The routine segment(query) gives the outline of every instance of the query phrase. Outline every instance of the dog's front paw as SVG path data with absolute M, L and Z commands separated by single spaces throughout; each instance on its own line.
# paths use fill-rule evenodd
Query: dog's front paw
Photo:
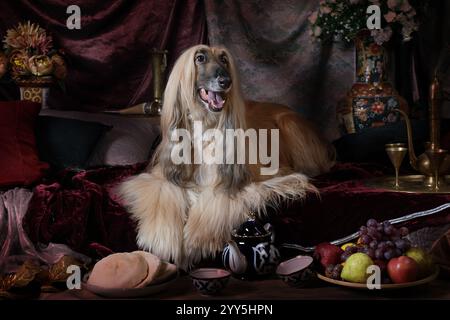
M 214 192 L 214 190 L 206 190 L 199 195 L 195 204 L 190 208 L 187 221 L 183 231 L 184 235 L 184 242 L 183 244 L 185 257 L 191 263 L 198 263 L 202 258 L 213 257 L 219 252 L 222 251 L 226 243 L 231 237 L 231 231 L 246 219 L 245 213 L 248 212 L 241 194 L 239 194 L 232 198 L 226 193 Z
M 143 250 L 151 252 L 163 260 L 167 261 L 171 261 L 177 264 L 183 260 L 182 239 L 182 228 L 174 224 L 163 226 L 165 223 L 163 217 L 157 217 L 153 219 L 149 217 L 140 220 L 138 224 L 137 245 Z
M 188 231 L 185 227 L 184 234 L 184 238 L 183 245 L 184 251 L 184 265 L 188 268 L 195 264 L 199 262 L 203 259 L 209 257 L 213 257 L 219 252 L 223 250 L 225 242 L 226 242 L 229 236 L 223 235 L 218 235 L 213 232 L 209 232 L 206 228 L 201 228 L 201 232 L 199 229 Z
M 120 191 L 128 209 L 132 216 L 138 223 L 138 229 L 137 242 L 139 247 L 143 249 L 151 252 L 164 260 L 171 261 L 178 263 L 183 259 L 183 229 L 187 208 L 187 203 L 183 189 L 173 184 L 156 174 L 151 174 L 146 173 L 133 177 L 127 181 L 120 187 Z

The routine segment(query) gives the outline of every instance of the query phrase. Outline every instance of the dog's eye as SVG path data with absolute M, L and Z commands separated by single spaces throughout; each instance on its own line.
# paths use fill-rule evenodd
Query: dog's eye
M 206 58 L 204 54 L 199 54 L 195 57 L 195 61 L 198 63 L 204 63 L 206 60 Z
M 221 55 L 223 56 L 220 56 L 220 60 L 223 64 L 227 65 L 228 64 L 228 60 L 226 56 L 225 55 Z

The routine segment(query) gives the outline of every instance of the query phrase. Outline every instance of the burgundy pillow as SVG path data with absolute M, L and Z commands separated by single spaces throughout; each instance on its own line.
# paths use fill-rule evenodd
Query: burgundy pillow
M 31 184 L 43 176 L 49 165 L 39 160 L 36 144 L 35 133 L 35 127 L 38 115 L 40 111 L 41 105 L 37 103 L 25 101 L 18 101 L 4 102 L 0 101 L 0 186 L 27 185 Z

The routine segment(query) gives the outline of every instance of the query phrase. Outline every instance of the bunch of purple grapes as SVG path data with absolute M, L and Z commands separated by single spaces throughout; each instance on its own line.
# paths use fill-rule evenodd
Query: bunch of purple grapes
M 325 275 L 326 277 L 338 280 L 339 280 L 342 278 L 340 277 L 343 267 L 341 264 L 333 265 L 331 264 L 327 266 L 325 270 Z
M 349 256 L 355 253 L 360 252 L 365 253 L 373 259 L 381 260 L 385 260 L 387 261 L 393 258 L 403 255 L 411 246 L 410 240 L 403 238 L 409 234 L 408 228 L 402 227 L 398 229 L 392 225 L 389 221 L 385 221 L 379 224 L 375 219 L 368 219 L 366 226 L 361 226 L 360 231 L 360 246 L 347 246 L 341 257 L 341 261 L 346 261 Z

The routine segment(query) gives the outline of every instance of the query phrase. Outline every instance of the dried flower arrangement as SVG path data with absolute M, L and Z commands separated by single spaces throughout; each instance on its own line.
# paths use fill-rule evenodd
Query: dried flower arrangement
M 37 24 L 28 21 L 25 23 L 20 23 L 15 27 L 8 30 L 6 35 L 3 40 L 5 52 L 0 54 L 0 79 L 9 69 L 12 79 L 17 82 L 24 81 L 53 76 L 57 80 L 61 81 L 66 77 L 67 71 L 66 65 L 63 57 L 62 52 L 54 49 L 52 37 L 42 28 Z

